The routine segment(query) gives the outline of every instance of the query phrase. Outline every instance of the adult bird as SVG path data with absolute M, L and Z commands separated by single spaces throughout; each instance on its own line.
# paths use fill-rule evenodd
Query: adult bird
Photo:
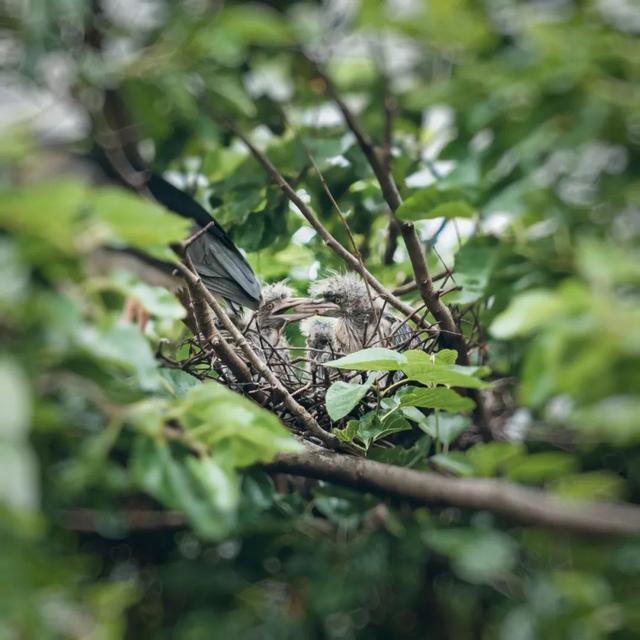
M 240 315 L 242 307 L 257 310 L 261 302 L 261 287 L 250 265 L 223 229 L 195 199 L 157 174 L 148 171 L 144 189 L 156 202 L 182 217 L 192 221 L 191 236 L 195 238 L 186 251 L 205 287 L 218 298 L 225 301 L 232 315 Z M 131 249 L 106 249 L 91 257 L 92 266 L 98 271 L 121 269 L 134 273 L 148 284 L 165 287 L 175 292 L 183 303 L 188 307 L 188 296 L 185 297 L 184 282 L 173 275 L 174 266 Z M 128 300 L 123 315 L 124 319 L 136 321 L 143 331 L 149 314 L 137 300 Z
M 309 291 L 314 301 L 308 308 L 314 308 L 317 314 L 336 318 L 333 336 L 333 348 L 339 354 L 348 354 L 370 346 L 382 346 L 395 347 L 400 345 L 402 341 L 400 335 L 406 324 L 401 325 L 398 319 L 386 311 L 384 305 L 367 286 L 360 276 L 352 272 L 336 274 L 312 284 Z
M 261 300 L 261 287 L 250 265 L 223 229 L 193 197 L 176 187 L 160 176 L 152 173 L 146 183 L 146 187 L 155 200 L 173 212 L 193 221 L 193 234 L 207 227 L 206 231 L 195 239 L 187 249 L 187 253 L 203 283 L 213 294 L 227 301 L 231 306 L 238 305 L 255 310 L 259 307 Z

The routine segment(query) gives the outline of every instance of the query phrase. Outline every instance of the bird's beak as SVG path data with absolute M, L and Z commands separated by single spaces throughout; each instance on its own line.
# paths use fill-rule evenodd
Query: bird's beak
M 317 315 L 322 316 L 336 317 L 340 311 L 340 307 L 336 304 L 320 299 L 316 299 L 310 298 L 301 303 L 297 310 L 304 318 Z
M 305 298 L 289 298 L 276 305 L 270 315 L 272 318 L 276 318 L 288 322 L 293 322 L 301 320 L 316 314 L 317 313 L 306 308 L 312 300 Z

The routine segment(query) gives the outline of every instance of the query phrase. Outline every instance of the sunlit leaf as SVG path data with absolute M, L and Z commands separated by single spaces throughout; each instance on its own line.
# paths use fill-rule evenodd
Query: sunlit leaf
M 451 389 L 442 387 L 434 388 L 424 388 L 408 386 L 403 388 L 399 394 L 402 406 L 409 406 L 425 408 L 441 409 L 453 413 L 463 412 L 471 410 L 475 406 L 475 402 L 471 399 L 460 395 Z
M 193 438 L 212 451 L 216 460 L 224 460 L 226 465 L 242 467 L 261 462 L 269 462 L 278 452 L 298 452 L 302 447 L 289 433 L 275 415 L 218 383 L 211 382 L 190 388 L 183 396 L 176 399 L 168 416 L 179 421 L 186 431 L 189 437 Z
M 397 210 L 398 217 L 404 220 L 418 220 L 442 217 L 451 218 L 459 217 L 466 218 L 473 216 L 475 209 L 467 202 L 464 190 L 453 187 L 445 189 L 441 189 L 436 186 L 432 186 L 420 190 L 408 197 Z
M 332 361 L 325 363 L 325 366 L 339 368 L 369 371 L 376 370 L 384 370 L 388 371 L 401 369 L 402 365 L 407 363 L 405 356 L 398 352 L 388 349 L 375 347 L 362 350 Z
M 373 382 L 374 378 L 370 377 L 366 384 L 360 384 L 348 383 L 341 381 L 334 382 L 327 391 L 325 398 L 325 403 L 329 417 L 333 420 L 336 421 L 348 415 L 359 403 L 367 393 Z

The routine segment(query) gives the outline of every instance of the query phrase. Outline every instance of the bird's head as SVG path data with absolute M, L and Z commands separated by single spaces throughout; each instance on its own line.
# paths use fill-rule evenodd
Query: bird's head
M 296 309 L 308 302 L 306 299 L 294 297 L 292 289 L 283 282 L 276 282 L 262 288 L 262 301 L 256 315 L 258 324 L 262 328 L 275 328 L 280 329 L 288 322 L 299 320 L 308 317 L 308 313 L 296 313 Z
M 333 338 L 335 330 L 335 321 L 330 318 L 324 318 L 312 317 L 304 320 L 300 325 L 301 333 L 305 336 L 308 349 L 320 351 L 330 350 L 333 344 Z
M 373 312 L 371 301 L 365 282 L 355 273 L 348 272 L 344 274 L 336 274 L 312 284 L 309 291 L 313 298 L 317 314 L 332 317 L 341 317 L 349 320 L 367 322 L 371 319 Z

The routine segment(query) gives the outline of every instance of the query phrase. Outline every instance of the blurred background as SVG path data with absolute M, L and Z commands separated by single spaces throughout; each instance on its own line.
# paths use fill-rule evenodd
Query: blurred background
M 630 639 L 640 637 L 640 541 L 592 540 L 516 525 L 488 513 L 410 507 L 316 482 L 277 492 L 269 474 L 220 464 L 220 476 L 206 481 L 156 429 L 162 414 L 190 410 L 181 399 L 198 380 L 170 365 L 190 355 L 182 308 L 172 295 L 121 269 L 98 270 L 93 259 L 101 246 L 128 247 L 168 260 L 168 244 L 186 237 L 184 223 L 111 182 L 95 161 L 112 140 L 106 96 L 118 95 L 130 124 L 120 128 L 144 161 L 204 204 L 243 250 L 263 283 L 285 278 L 302 295 L 312 280 L 343 267 L 235 138 L 217 125 L 201 98 L 250 136 L 346 247 L 350 241 L 309 160 L 311 154 L 344 213 L 368 268 L 391 289 L 411 281 L 411 268 L 401 240 L 391 231 L 383 196 L 353 135 L 348 132 L 313 63 L 320 63 L 374 140 L 386 150 L 404 197 L 423 189 L 433 215 L 415 220 L 433 275 L 455 269 L 447 301 L 459 310 L 478 364 L 488 364 L 499 383 L 490 406 L 502 437 L 498 441 L 447 453 L 464 426 L 452 426 L 439 464 L 448 474 L 505 478 L 576 499 L 638 500 L 640 496 L 640 6 L 636 0 L 369 0 L 234 2 L 210 0 L 2 0 L 0 26 L 0 639 L 392 638 L 546 640 Z M 385 461 L 424 469 L 442 449 L 444 434 L 426 434 L 420 441 L 385 452 Z M 118 321 L 128 296 L 141 300 L 152 315 L 144 334 Z M 229 403 L 210 417 L 233 425 L 244 418 Z

